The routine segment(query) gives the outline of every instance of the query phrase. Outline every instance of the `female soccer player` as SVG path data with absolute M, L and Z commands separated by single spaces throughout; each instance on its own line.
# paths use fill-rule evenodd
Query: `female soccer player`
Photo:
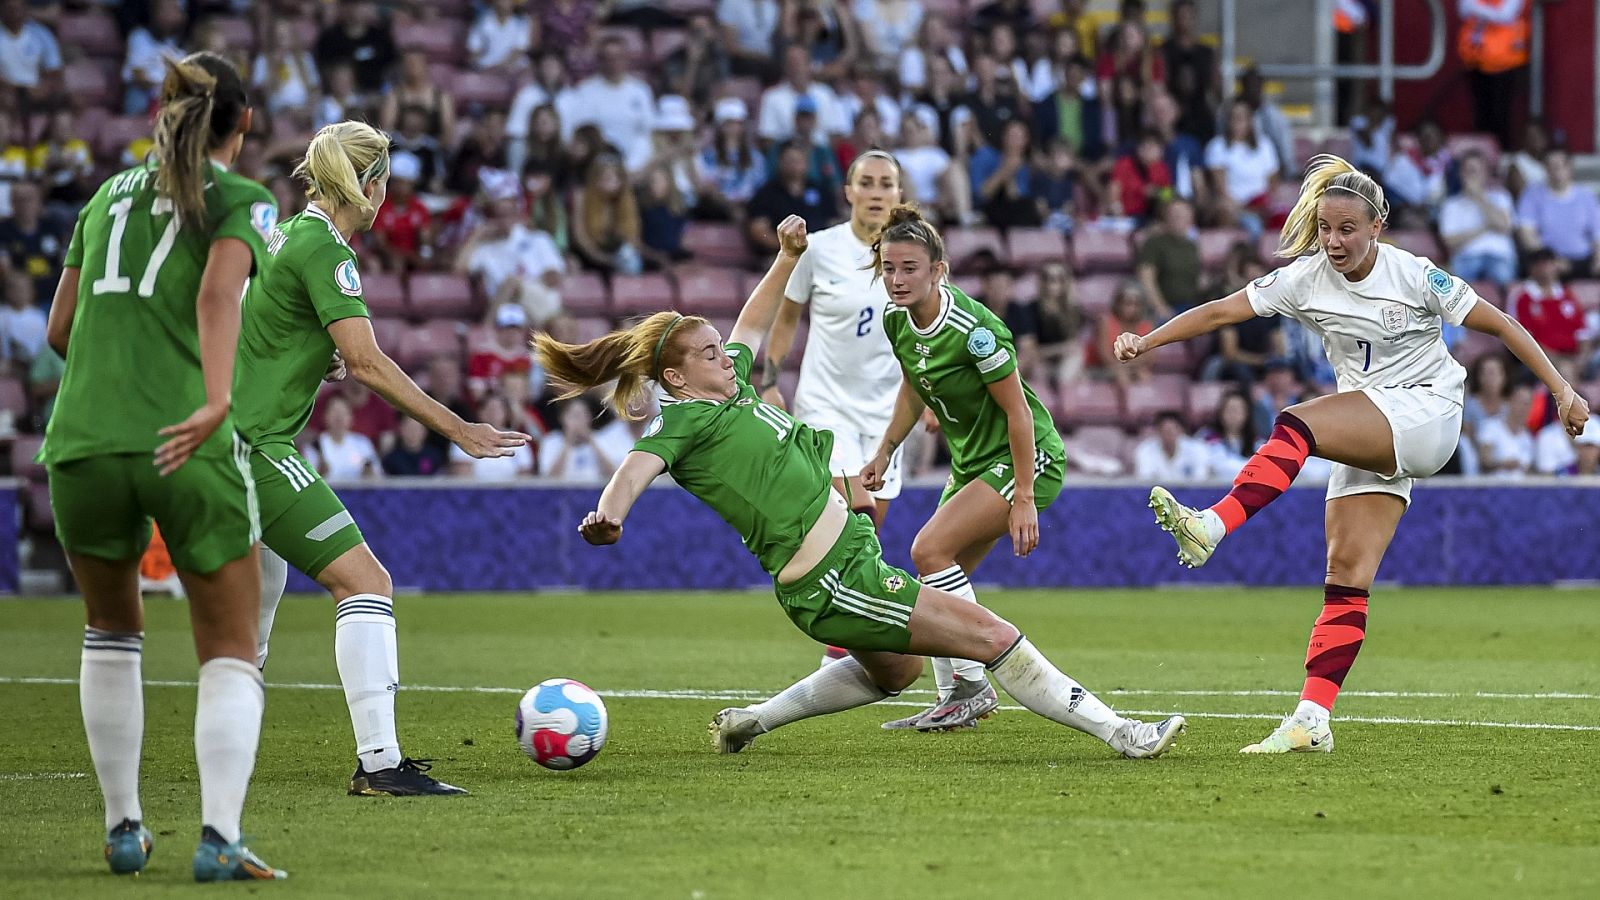
M 240 844 L 240 818 L 257 750 L 264 704 L 263 684 L 254 663 L 259 587 L 255 550 L 259 529 L 245 446 L 234 431 L 230 407 L 242 292 L 261 262 L 277 210 L 267 189 L 229 171 L 252 121 L 244 86 L 229 62 L 204 52 L 166 65 L 151 160 L 106 180 L 79 215 L 49 316 L 48 341 L 67 363 L 41 457 L 48 467 L 57 533 L 88 607 L 80 675 L 80 700 L 88 742 L 105 803 L 107 863 L 115 874 L 142 872 L 153 844 L 143 821 L 138 785 L 144 719 L 141 670 L 143 619 L 137 567 L 156 520 L 187 592 L 200 670 L 194 737 L 202 801 L 201 838 L 192 863 L 196 881 L 283 878 Z
M 850 657 L 826 666 L 762 704 L 721 710 L 709 725 L 718 752 L 740 752 L 761 734 L 793 721 L 861 706 L 896 694 L 921 676 L 923 654 L 985 659 L 996 680 L 1029 709 L 1060 723 L 1096 736 L 1128 758 L 1151 758 L 1165 752 L 1185 726 L 1181 716 L 1149 724 L 1120 717 L 1086 689 L 1056 669 L 1010 624 L 946 591 L 919 584 L 903 571 L 884 564 L 870 517 L 851 513 L 831 482 L 832 433 L 811 428 L 761 400 L 749 381 L 756 347 L 768 330 L 786 283 L 806 245 L 804 221 L 791 215 L 778 228 L 782 250 L 740 314 L 725 346 L 716 330 L 702 318 L 662 311 L 633 327 L 576 347 L 536 334 L 536 353 L 551 378 L 571 387 L 569 395 L 616 380 L 611 403 L 624 417 L 643 400 L 652 380 L 666 393 L 661 412 L 629 453 L 578 530 L 591 545 L 616 544 L 629 510 L 642 492 L 663 470 L 732 525 L 772 578 L 779 603 L 797 626 L 814 640 L 850 649 Z
M 891 301 L 884 328 L 903 372 L 891 425 L 860 475 L 868 490 L 882 483 L 890 459 L 928 406 L 935 411 L 952 455 L 952 474 L 936 512 L 915 537 L 911 553 L 921 581 L 976 603 L 969 576 L 1002 536 L 1010 533 L 1017 556 L 1027 556 L 1038 544 L 1038 511 L 1049 506 L 1061 491 L 1066 455 L 1052 418 L 1019 374 L 1012 334 L 994 313 L 947 282 L 948 266 L 942 237 L 912 204 L 896 206 L 873 244 L 872 270 L 882 279 Z M 998 696 L 983 674 L 983 665 L 969 658 L 935 658 L 934 663 L 939 700 L 932 708 L 913 716 L 886 723 L 884 727 L 931 731 L 971 725 L 998 706 Z
M 1409 500 L 1413 480 L 1435 474 L 1449 459 L 1459 442 L 1465 373 L 1441 340 L 1443 322 L 1499 337 L 1555 396 L 1561 420 L 1572 435 L 1582 432 L 1589 409 L 1522 326 L 1478 297 L 1467 283 L 1397 247 L 1377 242 L 1390 209 L 1380 185 L 1339 157 L 1321 154 L 1310 162 L 1298 199 L 1282 229 L 1278 255 L 1296 260 L 1227 297 L 1184 312 L 1146 336 L 1120 335 L 1114 350 L 1126 362 L 1166 344 L 1190 339 L 1259 316 L 1288 315 L 1321 337 L 1337 374 L 1339 391 L 1283 410 L 1267 442 L 1248 460 L 1227 496 L 1204 511 L 1181 506 L 1165 488 L 1154 487 L 1150 499 L 1160 525 L 1176 539 L 1181 562 L 1193 568 L 1205 564 L 1221 540 L 1288 488 L 1310 455 L 1334 462 L 1326 504 L 1327 560 L 1324 606 L 1311 634 L 1300 704 L 1269 737 L 1242 749 L 1242 753 L 1329 752 L 1334 748 L 1329 721 L 1336 697 L 1364 639 L 1370 587 Z
M 815 429 L 833 431 L 835 441 L 829 463 L 835 488 L 845 495 L 852 510 L 867 513 L 880 528 L 890 502 L 899 496 L 901 485 L 900 453 L 892 455 L 881 488 L 870 492 L 863 487 L 858 473 L 879 444 L 892 416 L 895 392 L 900 381 L 899 366 L 882 328 L 883 296 L 873 283 L 871 241 L 901 197 L 901 168 L 892 155 L 877 149 L 858 155 L 846 172 L 845 196 L 850 208 L 850 220 L 814 234 L 787 284 L 767 345 L 760 387 L 764 401 L 782 406 L 776 387 L 782 365 L 791 350 L 802 310 L 809 304 L 811 325 L 794 400 L 794 416 Z M 843 648 L 829 647 L 827 657 L 836 659 L 846 654 Z
M 263 590 L 257 662 L 264 666 L 273 618 L 285 584 L 287 561 L 329 590 L 336 604 L 335 657 L 355 733 L 358 764 L 349 785 L 350 794 L 391 796 L 466 793 L 429 777 L 427 761 L 402 757 L 395 724 L 395 692 L 399 683 L 391 578 L 364 541 L 358 525 L 332 490 L 292 444 L 305 426 L 335 349 L 346 371 L 409 416 L 447 437 L 474 457 L 509 456 L 529 437 L 467 422 L 424 393 L 375 343 L 350 237 L 370 228 L 385 196 L 389 164 L 389 137 L 365 123 L 349 121 L 327 125 L 316 134 L 294 176 L 309 185 L 307 210 L 281 223 L 266 245 L 269 258 L 248 302 L 241 332 L 236 403 L 238 427 L 252 446 L 250 461 L 259 494 L 263 542 Z

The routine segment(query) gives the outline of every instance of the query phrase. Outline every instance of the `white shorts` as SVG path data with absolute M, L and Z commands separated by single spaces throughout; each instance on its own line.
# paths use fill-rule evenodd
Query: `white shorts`
M 835 437 L 829 465 L 832 475 L 837 478 L 856 478 L 878 448 L 883 435 L 866 435 L 829 421 L 826 416 L 808 416 L 801 419 L 815 429 L 831 431 Z M 902 478 L 901 469 L 901 450 L 897 449 L 891 457 L 889 466 L 884 475 L 884 485 L 881 490 L 870 492 L 875 499 L 888 501 L 897 498 L 901 491 Z
M 1454 399 L 1423 388 L 1373 387 L 1362 389 L 1389 421 L 1393 437 L 1396 471 L 1388 477 L 1334 462 L 1327 490 L 1327 499 L 1370 493 L 1390 493 L 1409 503 L 1413 480 L 1433 475 L 1448 462 L 1457 449 L 1461 431 L 1462 405 Z

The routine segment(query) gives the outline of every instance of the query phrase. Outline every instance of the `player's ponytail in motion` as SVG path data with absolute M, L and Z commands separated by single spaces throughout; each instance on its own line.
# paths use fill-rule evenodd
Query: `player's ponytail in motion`
M 946 260 L 946 249 L 942 237 L 934 225 L 923 217 L 918 206 L 913 203 L 901 203 L 893 207 L 885 223 L 874 236 L 871 246 L 872 256 L 870 267 L 878 276 L 882 271 L 882 247 L 891 243 L 916 243 L 925 248 L 933 265 Z
M 1383 190 L 1373 178 L 1357 169 L 1344 159 L 1333 154 L 1318 154 L 1309 162 L 1298 197 L 1281 230 L 1277 256 L 1293 259 L 1310 253 L 1318 247 L 1317 211 L 1319 202 L 1331 191 L 1336 195 L 1353 196 L 1363 201 L 1363 205 L 1376 221 L 1387 221 L 1389 206 Z
M 166 72 L 161 88 L 160 109 L 154 128 L 155 185 L 158 191 L 172 200 L 182 228 L 209 229 L 204 189 L 210 176 L 210 153 L 229 139 L 235 132 L 248 105 L 244 84 L 236 70 L 218 55 L 201 51 L 178 61 L 164 60 Z
M 681 338 L 709 321 L 699 316 L 684 316 L 674 312 L 657 312 L 626 330 L 616 331 L 582 345 L 565 344 L 544 333 L 535 334 L 533 341 L 536 357 L 550 379 L 564 388 L 557 400 L 578 395 L 591 388 L 615 381 L 609 400 L 611 406 L 625 419 L 641 418 L 639 410 L 647 406 L 649 384 L 659 379 L 662 370 L 682 364 L 688 352 Z
M 353 208 L 368 217 L 375 212 L 371 202 L 363 192 L 366 186 L 388 174 L 390 140 L 387 134 L 365 123 L 353 121 L 345 121 L 324 126 L 311 140 L 304 158 L 293 171 L 292 176 L 308 185 L 307 197 L 326 205 L 330 213 L 341 207 Z

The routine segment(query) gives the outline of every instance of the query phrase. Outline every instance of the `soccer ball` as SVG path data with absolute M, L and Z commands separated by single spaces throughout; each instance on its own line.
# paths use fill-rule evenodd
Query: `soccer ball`
M 578 681 L 555 677 L 540 683 L 525 693 L 519 702 L 516 713 L 516 735 L 522 750 L 538 764 L 548 769 L 567 770 L 582 766 L 596 757 L 604 745 L 608 735 L 608 713 L 600 697 L 590 688 Z

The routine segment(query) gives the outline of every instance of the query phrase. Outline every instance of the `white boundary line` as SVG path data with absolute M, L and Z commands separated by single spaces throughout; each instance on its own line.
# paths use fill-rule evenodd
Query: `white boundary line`
M 1600 725 L 1557 723 L 1534 723 L 1422 718 L 1340 716 L 1338 721 L 1365 724 L 1474 727 L 1544 731 L 1600 732 Z M 709 690 L 598 690 L 602 697 L 630 699 L 658 699 L 712 701 L 757 701 L 765 699 L 776 692 L 745 689 Z M 1346 696 L 1407 697 L 1469 697 L 1511 699 L 1594 699 L 1595 695 L 1539 694 L 1464 694 L 1384 692 L 1345 692 Z M 1182 715 L 1194 718 L 1250 720 L 1280 720 L 1280 714 L 1197 712 L 1170 710 L 1122 709 L 1122 713 L 1130 715 Z M 525 690 L 520 688 L 476 686 L 402 685 L 403 691 L 521 695 Z M 1254 696 L 1294 695 L 1285 691 L 1232 692 L 1136 691 L 1108 691 L 1107 695 Z M 0 676 L 0 684 L 76 685 L 77 679 L 61 678 Z M 268 683 L 268 689 L 292 690 L 343 691 L 342 685 L 319 683 Z M 146 687 L 197 688 L 195 681 L 146 680 Z M 884 700 L 877 706 L 923 707 L 925 702 L 902 700 Z M 1012 705 L 999 707 L 1003 710 L 1023 711 L 1024 707 Z M 903 694 L 932 694 L 927 691 L 907 691 Z

